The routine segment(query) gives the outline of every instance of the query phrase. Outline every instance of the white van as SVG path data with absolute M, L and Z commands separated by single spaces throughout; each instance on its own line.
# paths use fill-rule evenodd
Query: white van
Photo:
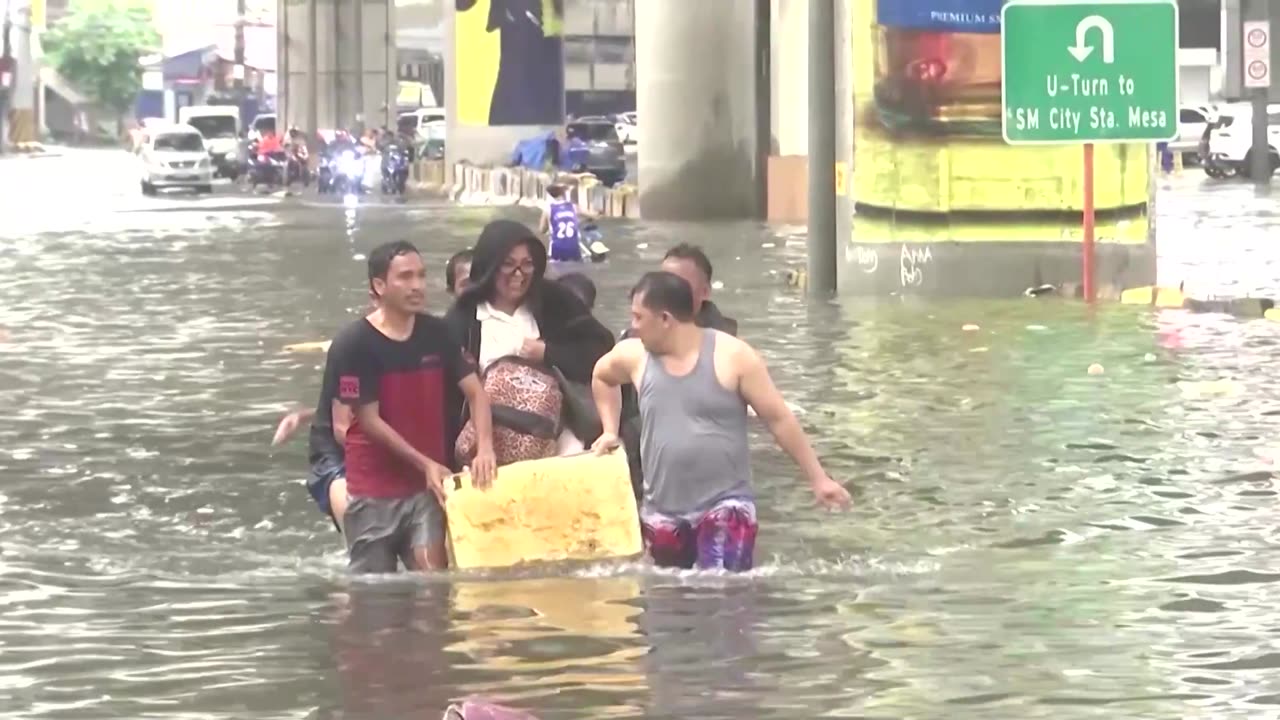
M 239 177 L 245 164 L 243 129 L 241 125 L 239 107 L 229 105 L 204 105 L 179 108 L 179 123 L 194 127 L 203 135 L 218 175 L 234 179 Z
M 419 143 L 425 143 L 438 135 L 439 131 L 431 127 L 433 123 L 445 122 L 447 118 L 445 108 L 424 108 L 402 113 L 398 117 L 397 128 L 399 132 L 404 133 L 413 132 L 417 138 Z

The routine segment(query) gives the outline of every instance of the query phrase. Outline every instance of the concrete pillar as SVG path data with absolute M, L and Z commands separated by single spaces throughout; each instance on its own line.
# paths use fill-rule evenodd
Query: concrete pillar
M 640 118 L 639 163 L 641 212 L 648 219 L 750 218 L 760 216 L 759 190 L 764 170 L 758 155 L 755 2 L 690 2 L 686 0 L 644 0 L 636 3 L 637 110 Z
M 361 122 L 367 127 L 395 126 L 397 85 L 394 0 L 279 0 L 278 22 L 278 78 L 279 114 L 286 126 L 296 126 L 310 132 L 340 128 L 351 129 Z
M 853 0 L 836 0 L 835 11 L 835 52 L 836 140 L 837 167 L 836 190 L 837 197 L 836 212 L 837 251 L 838 255 L 837 288 L 844 288 L 846 281 L 846 274 L 853 259 L 852 248 L 854 201 L 852 190 L 854 150 L 854 125 L 857 121 L 854 113 L 853 90 L 853 45 L 852 34 L 848 29 L 853 27 Z
M 805 155 L 807 150 L 808 83 L 804 81 L 808 72 L 806 50 L 807 46 L 808 0 L 773 0 L 774 19 L 771 38 L 772 80 L 771 124 L 775 143 L 773 154 L 782 156 Z

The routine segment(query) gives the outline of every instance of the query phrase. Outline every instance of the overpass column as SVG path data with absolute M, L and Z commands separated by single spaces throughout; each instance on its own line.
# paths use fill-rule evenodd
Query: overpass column
M 361 120 L 366 127 L 394 126 L 396 113 L 397 67 L 394 39 L 394 0 L 279 0 L 278 37 L 279 114 L 286 126 L 296 126 L 310 132 L 322 129 L 352 128 Z
M 639 117 L 639 147 L 640 205 L 644 217 L 654 219 L 753 218 L 761 214 L 760 190 L 764 171 L 758 149 L 757 85 L 756 74 L 758 49 L 756 27 L 757 3 L 674 0 L 645 0 L 635 3 L 636 37 L 637 108 Z

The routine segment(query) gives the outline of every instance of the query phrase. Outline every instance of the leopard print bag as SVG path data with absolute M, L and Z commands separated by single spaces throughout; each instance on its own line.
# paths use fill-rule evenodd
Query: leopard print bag
M 494 452 L 499 466 L 515 462 L 555 456 L 557 449 L 557 441 L 562 429 L 563 395 L 557 377 L 540 365 L 516 356 L 505 356 L 494 361 L 482 374 L 482 382 L 490 400 L 493 419 Z M 459 436 L 455 448 L 459 463 L 469 464 L 477 453 L 474 422 L 468 418 Z

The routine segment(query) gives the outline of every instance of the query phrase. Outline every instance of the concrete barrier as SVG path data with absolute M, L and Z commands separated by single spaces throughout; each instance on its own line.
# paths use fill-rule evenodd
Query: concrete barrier
M 426 195 L 446 198 L 463 205 L 542 207 L 546 201 L 546 188 L 553 183 L 565 186 L 570 200 L 580 209 L 604 217 L 637 219 L 642 215 L 635 186 L 621 185 L 610 188 L 603 185 L 595 176 L 588 174 L 552 173 L 517 167 L 482 167 L 459 162 L 452 167 L 452 184 L 447 183 L 446 163 L 440 160 L 420 160 L 413 167 L 413 190 Z

